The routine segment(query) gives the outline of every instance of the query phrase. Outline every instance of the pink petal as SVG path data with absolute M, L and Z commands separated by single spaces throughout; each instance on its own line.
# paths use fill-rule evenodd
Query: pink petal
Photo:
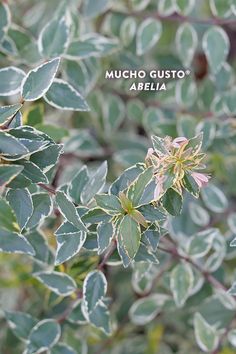
M 148 158 L 154 153 L 154 149 L 153 148 L 149 148 L 147 152 L 146 158 Z
M 188 142 L 188 139 L 185 137 L 178 137 L 173 140 L 172 145 L 173 147 L 178 148 L 184 144 L 184 143 Z
M 209 180 L 210 177 L 204 174 L 195 172 L 192 172 L 191 176 L 192 176 L 200 188 L 207 184 Z

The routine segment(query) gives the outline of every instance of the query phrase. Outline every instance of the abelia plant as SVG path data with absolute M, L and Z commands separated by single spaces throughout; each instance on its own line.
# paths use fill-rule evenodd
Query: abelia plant
M 0 272 L 0 353 L 95 354 L 198 354 L 204 352 L 215 354 L 234 354 L 236 346 L 236 284 L 235 280 L 236 212 L 235 206 L 236 136 L 234 117 L 236 112 L 235 55 L 234 44 L 236 5 L 234 1 L 129 0 L 11 1 L 0 1 Z M 113 70 L 133 75 L 111 79 Z M 134 87 L 146 87 L 150 90 L 139 90 Z M 151 87 L 165 89 L 152 92 Z

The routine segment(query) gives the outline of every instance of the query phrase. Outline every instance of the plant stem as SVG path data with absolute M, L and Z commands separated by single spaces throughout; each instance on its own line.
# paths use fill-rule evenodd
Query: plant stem
M 98 264 L 98 269 L 101 270 L 103 269 L 106 263 L 115 250 L 117 246 L 117 243 L 115 239 L 112 240 L 112 244 L 111 246 L 105 255 L 103 259 L 99 265 Z
M 217 289 L 221 289 L 225 291 L 227 291 L 227 287 L 220 282 L 211 274 L 205 270 L 198 264 L 193 261 L 190 257 L 182 255 L 178 252 L 177 248 L 165 248 L 161 246 L 157 247 L 162 251 L 170 254 L 176 258 L 184 260 L 190 264 L 201 273 L 206 280 L 210 283 Z

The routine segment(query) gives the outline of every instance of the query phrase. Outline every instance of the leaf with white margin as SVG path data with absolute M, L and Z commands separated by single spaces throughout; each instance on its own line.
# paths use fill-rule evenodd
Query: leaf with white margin
M 201 195 L 204 202 L 207 207 L 207 208 L 216 213 L 221 213 L 225 211 L 227 209 L 228 205 L 228 201 L 221 189 L 220 189 L 214 185 L 210 184 L 209 184 L 201 190 Z
M 127 47 L 131 44 L 135 36 L 137 27 L 136 21 L 134 17 L 128 16 L 130 17 L 126 17 L 122 23 L 122 25 L 120 28 L 120 37 L 123 44 Z
M 109 335 L 111 334 L 111 330 L 110 315 L 109 311 L 106 305 L 105 305 L 101 300 L 95 308 L 94 308 L 92 312 L 86 315 L 86 311 L 85 314 L 85 315 L 90 323 L 97 328 L 101 329 L 105 334 Z M 81 308 L 84 309 L 84 307 Z
M 32 162 L 27 160 L 22 160 L 18 162 L 20 165 L 24 167 L 22 174 L 27 178 L 33 183 L 44 183 L 48 184 L 49 182 L 47 176 L 41 171 L 39 167 Z
M 85 0 L 83 3 L 83 13 L 86 18 L 93 18 L 101 14 L 107 10 L 111 5 L 111 1 L 109 0 L 95 0 L 97 1 L 91 0 Z
M 176 36 L 176 46 L 178 54 L 185 68 L 187 68 L 191 65 L 198 43 L 198 38 L 197 33 L 193 26 L 191 24 L 187 23 L 182 23 L 184 24 L 180 25 L 177 31 Z
M 233 6 L 232 4 L 232 0 L 223 0 L 225 1 L 219 0 L 209 0 L 210 10 L 211 8 L 212 14 L 216 17 L 223 17 L 227 18 L 228 17 L 232 14 L 232 10 L 231 5 Z
M 56 254 L 55 265 L 58 265 L 63 263 L 67 261 L 79 253 L 86 239 L 86 233 L 82 231 L 79 232 L 70 234 L 60 235 L 57 236 L 57 247 Z
M 176 11 L 182 15 L 186 15 L 185 16 L 190 14 L 194 8 L 195 4 L 196 4 L 195 0 L 174 0 L 175 6 L 176 7 Z
M 129 311 L 129 316 L 132 322 L 137 325 L 145 325 L 150 322 L 161 312 L 162 308 L 166 301 L 170 299 L 171 298 L 167 295 L 163 294 L 153 294 L 138 300 L 134 302 Z
M 233 330 L 230 330 L 227 336 L 228 340 L 233 347 L 236 347 L 236 329 L 231 329 Z
M 236 233 L 236 213 L 231 213 L 228 217 L 228 223 L 230 230 L 234 233 Z
M 28 342 L 26 352 L 28 354 L 34 354 L 41 353 L 46 350 L 52 348 L 58 341 L 61 335 L 61 330 L 60 326 L 55 320 L 51 319 L 46 319 L 37 323 L 32 329 L 28 338 Z
M 26 75 L 24 71 L 13 66 L 9 66 L 11 67 L 7 67 L 0 69 L 0 95 L 3 96 L 9 96 L 14 95 L 20 92 L 22 82 Z
M 38 44 L 39 51 L 41 55 L 47 58 L 57 57 L 63 53 L 67 48 L 69 44 L 70 40 L 70 26 L 71 22 L 68 14 L 67 14 L 61 18 L 56 18 L 49 22 L 42 30 L 39 35 Z
M 63 192 L 62 191 L 58 191 L 56 195 L 56 202 L 61 213 L 64 217 L 67 220 L 77 228 L 78 230 L 86 232 L 87 230 L 78 213 L 74 205 L 67 195 Z
M 234 282 L 231 287 L 228 291 L 229 294 L 235 296 L 236 294 L 236 282 Z
M 75 324 L 85 324 L 87 321 L 83 314 L 82 309 L 82 304 L 83 300 L 81 299 L 80 299 L 74 303 L 72 310 L 67 318 L 68 321 Z
M 0 130 L 0 155 L 9 156 L 23 155 L 28 153 L 29 152 L 27 148 L 17 139 L 8 133 L 5 132 Z
M 168 16 L 172 14 L 176 11 L 176 8 L 174 0 L 159 0 L 158 3 L 158 12 L 159 14 L 164 16 Z
M 15 336 L 22 340 L 27 340 L 30 333 L 32 329 L 36 324 L 38 321 L 37 319 L 32 317 L 31 315 L 27 313 L 10 311 L 5 311 L 5 317 L 8 323 L 8 324 Z
M 0 251 L 6 253 L 26 254 L 31 255 L 33 256 L 35 253 L 34 249 L 24 236 L 16 233 L 0 229 Z
M 21 229 L 22 230 L 26 225 L 33 213 L 33 205 L 32 198 L 28 190 L 26 189 L 17 189 L 15 190 L 9 190 L 6 197 L 7 200 L 14 211 L 17 218 L 17 220 Z
M 218 229 L 210 228 L 212 229 L 205 230 L 198 233 L 190 238 L 189 239 L 187 245 L 187 251 L 189 255 L 193 258 L 200 258 L 205 256 L 210 250 L 211 249 L 214 237 L 218 234 Z
M 72 278 L 68 275 L 64 273 L 52 271 L 53 272 L 47 271 L 43 272 L 42 270 L 42 272 L 38 272 L 33 274 L 33 276 L 52 291 L 58 295 L 61 296 L 68 296 L 75 292 L 77 288 L 76 284 L 73 278 Z
M 32 156 L 31 154 L 30 161 L 31 161 L 35 164 L 45 173 L 47 173 L 52 167 L 56 165 L 60 155 L 62 151 L 63 145 L 58 144 L 56 145 L 51 145 L 47 146 L 43 149 L 41 151 L 35 152 Z
M 3 164 L 5 165 L 0 165 L 0 187 L 1 187 L 8 184 L 9 183 L 18 175 L 22 172 L 23 168 L 22 166 L 15 165 L 11 165 Z
M 0 42 L 1 42 L 10 25 L 11 21 L 11 14 L 8 6 L 5 2 L 1 2 L 0 5 Z
M 3 229 L 8 230 L 6 231 L 19 232 L 20 230 L 20 228 L 17 221 L 16 216 L 13 210 L 9 204 L 4 198 L 0 197 L 0 228 Z
M 89 180 L 89 176 L 87 166 L 83 165 L 81 168 L 72 180 L 69 186 L 69 193 L 70 197 L 74 200 L 75 203 L 80 204 L 81 202 L 81 194 L 83 190 L 84 187 Z
M 46 238 L 39 230 L 34 230 L 31 232 L 26 234 L 27 239 L 34 249 L 35 250 L 34 261 L 42 265 L 48 264 L 49 260 L 49 256 L 51 256 L 50 246 L 49 245 Z
M 138 28 L 137 33 L 136 44 L 137 42 L 136 47 L 137 55 L 140 56 L 147 52 L 148 51 L 152 48 L 153 48 L 160 38 L 160 37 L 162 33 L 162 25 L 160 21 L 158 20 L 149 18 L 149 19 L 144 20 Z
M 61 79 L 55 79 L 50 88 L 44 97 L 45 101 L 52 106 L 59 109 L 77 111 L 89 111 L 90 109 L 86 101 L 81 95 L 75 88 L 65 81 Z
M 33 213 L 28 222 L 26 225 L 26 228 L 31 229 L 35 227 L 35 226 L 39 226 L 44 219 L 51 213 L 52 209 L 52 202 L 50 196 L 46 193 L 37 193 L 32 195 L 33 209 L 34 207 Z
M 83 297 L 85 310 L 87 314 L 91 313 L 96 307 L 99 303 L 104 297 L 107 291 L 107 283 L 106 279 L 104 275 L 101 271 L 96 270 L 89 273 L 88 274 L 85 279 L 83 285 Z
M 103 253 L 108 247 L 109 246 L 111 241 L 115 234 L 115 228 L 113 223 L 109 222 L 110 223 L 100 223 L 97 227 L 97 235 L 98 249 L 98 253 L 99 255 Z
M 200 313 L 195 313 L 194 318 L 194 326 L 195 336 L 197 343 L 201 349 L 205 352 L 210 352 L 214 351 L 217 347 L 218 345 L 219 339 L 215 330 L 214 327 L 210 326 Z
M 70 60 L 79 60 L 88 58 L 93 57 L 98 54 L 98 49 L 96 45 L 95 44 L 85 40 L 80 40 L 76 39 L 71 42 L 65 54 L 63 54 L 63 57 Z
M 204 209 L 201 205 L 191 202 L 189 206 L 189 210 L 190 216 L 193 221 L 196 225 L 204 227 L 208 225 L 210 221 L 210 216 L 206 209 Z
M 148 5 L 150 2 L 150 0 L 132 0 L 130 1 L 131 3 L 132 9 L 136 11 L 141 11 L 145 9 Z
M 97 169 L 95 173 L 90 176 L 88 181 L 84 187 L 82 192 L 81 195 L 81 200 L 85 205 L 89 202 L 90 202 L 93 197 L 98 193 L 100 193 L 103 189 L 105 185 L 106 181 L 108 165 L 107 167 L 107 161 L 104 161 Z
M 56 58 L 42 64 L 29 72 L 25 78 L 22 83 L 21 90 L 22 97 L 26 101 L 34 101 L 44 96 L 52 84 L 58 69 L 60 61 L 60 58 Z
M 179 263 L 172 271 L 170 277 L 170 287 L 173 294 L 174 300 L 177 307 L 181 308 L 184 304 L 189 296 L 194 282 L 194 278 L 193 274 L 192 269 L 189 264 L 185 263 Z
M 77 354 L 77 353 L 73 348 L 68 345 L 64 343 L 57 343 L 56 345 L 51 348 L 50 353 L 51 354 Z
M 17 104 L 16 104 L 8 106 L 4 106 L 0 107 L 0 125 L 4 124 L 7 121 L 11 118 L 19 111 L 22 106 L 23 105 L 19 103 Z
M 226 33 L 222 28 L 217 26 L 212 26 L 214 27 L 210 27 L 210 29 L 206 31 L 203 37 L 202 44 L 203 49 L 210 67 L 213 74 L 217 74 L 220 70 L 225 62 L 229 53 L 230 45 L 229 39 Z

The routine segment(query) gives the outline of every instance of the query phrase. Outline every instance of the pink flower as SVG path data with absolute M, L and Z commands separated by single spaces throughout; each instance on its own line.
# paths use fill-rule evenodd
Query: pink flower
M 204 174 L 195 172 L 192 172 L 191 175 L 194 179 L 197 184 L 200 188 L 204 187 L 208 182 L 210 177 Z
M 146 159 L 151 157 L 153 155 L 154 151 L 154 149 L 153 148 L 149 148 L 146 156 Z
M 164 190 L 163 188 L 163 184 L 165 180 L 165 176 L 157 176 L 156 179 L 156 186 L 154 192 L 154 199 L 156 200 L 160 198 Z
M 178 137 L 174 139 L 172 143 L 172 146 L 176 148 L 179 148 L 184 144 L 188 142 L 188 139 L 185 137 Z

